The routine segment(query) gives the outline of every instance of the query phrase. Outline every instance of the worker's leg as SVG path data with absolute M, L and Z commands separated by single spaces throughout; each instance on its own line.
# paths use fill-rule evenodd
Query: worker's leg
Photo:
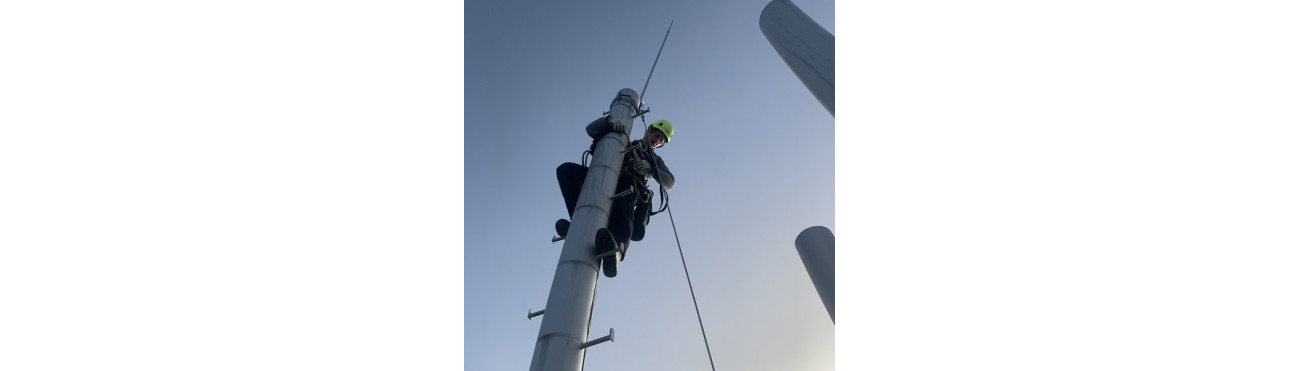
M 645 203 L 637 204 L 635 207 L 631 238 L 632 241 L 641 241 L 645 234 L 645 228 L 648 224 L 652 206 L 652 203 Z
M 575 207 L 581 191 L 581 187 L 585 179 L 587 168 L 575 163 L 567 162 L 557 167 L 556 172 L 557 178 L 569 217 L 572 218 Z
M 619 263 L 626 255 L 632 228 L 634 203 L 636 198 L 634 194 L 629 194 L 612 200 L 610 219 L 607 227 L 598 230 L 595 241 L 595 252 L 597 256 L 605 255 L 602 259 L 602 268 L 606 277 L 616 277 Z M 630 178 L 620 177 L 619 183 L 616 189 L 621 190 L 627 189 L 631 183 Z
M 613 200 L 609 224 L 609 228 L 622 253 L 621 261 L 626 255 L 633 227 L 635 195 L 628 195 Z

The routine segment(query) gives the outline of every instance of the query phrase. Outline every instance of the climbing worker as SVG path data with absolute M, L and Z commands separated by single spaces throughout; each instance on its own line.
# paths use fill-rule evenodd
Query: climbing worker
M 654 151 L 669 141 L 674 132 L 672 124 L 666 120 L 659 120 L 648 126 L 642 138 L 628 144 L 629 150 L 625 153 L 615 191 L 621 193 L 631 188 L 631 192 L 614 197 L 609 216 L 608 227 L 597 230 L 595 240 L 595 255 L 611 253 L 601 260 L 606 277 L 616 277 L 618 264 L 626 255 L 630 240 L 641 240 L 650 214 L 651 193 L 646 182 L 653 177 L 663 189 L 673 189 L 675 178 L 663 161 Z M 559 165 L 556 170 L 557 177 L 570 219 L 573 214 L 588 167 L 570 162 Z M 593 150 L 597 141 L 611 131 L 625 132 L 624 124 L 609 116 L 605 116 L 590 123 L 586 128 L 588 135 L 593 138 Z M 556 221 L 556 232 L 561 237 L 566 236 L 570 222 L 564 218 Z

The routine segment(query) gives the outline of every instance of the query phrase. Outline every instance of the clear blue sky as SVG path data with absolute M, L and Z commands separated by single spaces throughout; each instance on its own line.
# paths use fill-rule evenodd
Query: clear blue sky
M 541 319 L 526 320 L 525 312 L 544 308 L 561 244 L 550 244 L 555 219 L 567 217 L 553 171 L 561 162 L 577 162 L 591 141 L 583 127 L 604 112 L 619 88 L 641 89 L 670 21 L 676 20 L 645 97 L 651 109 L 648 120 L 671 119 L 677 131 L 671 143 L 659 152 L 678 179 L 669 199 L 718 369 L 829 370 L 834 362 L 834 329 L 793 247 L 794 237 L 805 228 L 821 224 L 834 230 L 834 121 L 782 61 L 759 30 L 758 17 L 765 0 L 716 2 L 484 1 L 465 3 L 465 363 L 470 370 L 518 370 L 529 365 Z M 591 348 L 586 357 L 588 370 L 707 370 L 708 362 L 667 212 L 653 218 L 644 241 L 634 242 L 617 278 L 600 278 L 592 327 L 593 338 L 615 328 L 617 341 Z M 834 33 L 833 1 L 796 1 L 816 21 Z

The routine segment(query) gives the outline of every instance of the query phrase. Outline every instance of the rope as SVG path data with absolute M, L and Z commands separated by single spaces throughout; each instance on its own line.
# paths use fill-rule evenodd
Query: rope
M 662 185 L 660 185 L 660 193 L 661 207 L 659 210 L 650 212 L 648 216 L 653 216 L 663 212 L 667 209 L 668 203 L 668 194 L 664 189 Z
M 707 339 L 698 306 L 693 289 L 687 268 L 682 249 L 675 225 L 675 220 L 673 219 L 670 207 L 664 206 L 667 208 L 673 228 L 675 239 L 676 239 L 684 270 L 688 284 L 699 322 L 703 339 L 705 344 L 712 370 L 716 371 Z

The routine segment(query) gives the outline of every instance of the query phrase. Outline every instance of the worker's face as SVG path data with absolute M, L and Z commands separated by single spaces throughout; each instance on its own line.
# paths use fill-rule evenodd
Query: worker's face
M 666 141 L 666 137 L 663 133 L 656 129 L 652 128 L 650 130 L 649 128 L 645 137 L 645 141 L 653 148 L 658 148 L 662 146 Z

